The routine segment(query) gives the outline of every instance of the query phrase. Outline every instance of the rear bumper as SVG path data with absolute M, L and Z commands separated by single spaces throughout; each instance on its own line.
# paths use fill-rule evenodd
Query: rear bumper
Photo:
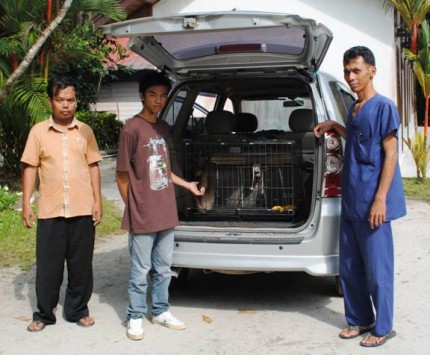
M 338 255 L 320 256 L 284 255 L 256 255 L 252 253 L 248 255 L 231 253 L 221 253 L 211 252 L 210 248 L 206 244 L 204 253 L 190 252 L 192 251 L 181 252 L 180 249 L 186 249 L 186 245 L 179 245 L 175 251 L 173 257 L 173 266 L 176 267 L 214 270 L 247 271 L 273 272 L 280 271 L 288 272 L 297 271 L 302 271 L 315 276 L 330 276 L 338 274 Z M 279 254 L 279 249 L 273 251 L 273 254 Z M 279 247 L 272 246 L 274 249 Z

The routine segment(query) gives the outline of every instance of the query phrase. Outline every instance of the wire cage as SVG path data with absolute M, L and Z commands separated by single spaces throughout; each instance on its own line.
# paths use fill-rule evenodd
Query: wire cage
M 300 204 L 301 198 L 301 150 L 299 141 L 291 140 L 272 140 L 248 141 L 244 140 L 236 141 L 219 140 L 215 142 L 194 141 L 185 143 L 185 178 L 196 181 L 206 188 L 205 196 L 194 198 L 186 208 L 188 219 L 194 220 L 199 218 L 229 220 L 273 220 L 281 218 L 292 220 Z

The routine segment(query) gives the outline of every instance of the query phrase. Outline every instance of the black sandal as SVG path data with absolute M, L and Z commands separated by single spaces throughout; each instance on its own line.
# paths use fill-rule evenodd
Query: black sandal
M 361 346 L 366 347 L 376 347 L 381 346 L 386 343 L 389 339 L 391 339 L 396 336 L 396 333 L 393 329 L 391 332 L 384 336 L 379 336 L 372 334 L 367 335 L 360 343 Z M 367 340 L 372 337 L 383 339 L 381 341 L 372 343 L 366 343 L 366 339 Z

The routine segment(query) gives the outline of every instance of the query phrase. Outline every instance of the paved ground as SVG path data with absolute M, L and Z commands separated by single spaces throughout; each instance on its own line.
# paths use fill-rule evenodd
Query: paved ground
M 430 290 L 430 223 L 429 202 L 408 201 L 408 216 L 393 224 L 396 239 L 396 282 L 395 327 L 399 335 L 379 349 L 370 350 L 359 347 L 359 339 L 345 341 L 338 338 L 337 333 L 344 324 L 342 299 L 335 295 L 332 278 L 319 278 L 300 273 L 259 274 L 244 276 L 230 276 L 215 274 L 192 273 L 187 286 L 171 292 L 172 311 L 189 325 L 185 331 L 175 331 L 147 323 L 144 342 L 132 342 L 125 337 L 124 311 L 127 305 L 127 289 L 128 258 L 125 234 L 108 237 L 97 243 L 94 261 L 95 287 L 90 304 L 91 313 L 96 318 L 96 325 L 88 330 L 66 322 L 62 317 L 63 297 L 56 312 L 58 319 L 57 325 L 48 327 L 40 334 L 30 334 L 25 329 L 35 305 L 34 271 L 22 272 L 14 268 L 0 270 L 0 354 L 28 354 L 32 353 L 55 354 L 132 354 L 136 353 L 157 354 L 361 354 L 372 352 L 380 354 L 404 353 L 425 354 L 430 353 L 430 312 L 428 306 Z M 104 182 L 103 194 L 121 205 L 114 183 L 112 161 L 106 160 L 102 166 Z M 203 316 L 209 317 L 212 322 L 204 321 Z

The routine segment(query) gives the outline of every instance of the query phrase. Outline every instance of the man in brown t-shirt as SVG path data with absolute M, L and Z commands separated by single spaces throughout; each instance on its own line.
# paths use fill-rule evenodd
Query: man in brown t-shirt
M 36 223 L 30 201 L 38 174 L 39 180 L 39 192 L 36 252 L 36 262 L 37 266 L 36 281 L 37 310 L 33 315 L 33 320 L 27 327 L 28 331 L 35 332 L 43 330 L 46 325 L 55 324 L 56 320 L 54 310 L 58 303 L 59 293 L 63 278 L 64 265 L 67 261 L 68 282 L 64 304 L 64 313 L 67 320 L 85 327 L 92 326 L 95 320 L 89 316 L 88 304 L 93 290 L 92 262 L 95 232 L 95 226 L 101 222 L 102 212 L 100 174 L 98 164 L 101 158 L 93 132 L 89 126 L 79 121 L 74 117 L 77 107 L 77 85 L 69 78 L 61 78 L 49 82 L 48 93 L 52 109 L 52 117 L 32 127 L 21 160 L 23 166 L 22 181 L 23 199 L 22 219 L 25 227 L 30 228 Z
M 127 336 L 134 341 L 143 339 L 143 319 L 147 311 L 146 297 L 147 287 L 147 274 L 151 268 L 152 292 L 152 322 L 174 329 L 185 329 L 186 325 L 169 312 L 168 289 L 171 277 L 171 268 L 174 239 L 174 227 L 178 225 L 178 221 L 173 183 L 183 187 L 199 196 L 204 194 L 204 188 L 198 190 L 196 182 L 187 182 L 171 172 L 167 141 L 169 126 L 163 121 L 158 121 L 158 114 L 164 108 L 171 85 L 170 80 L 163 74 L 154 70 L 146 70 L 141 77 L 139 91 L 143 106 L 142 111 L 127 122 L 121 131 L 117 161 L 117 182 L 120 193 L 125 203 L 125 209 L 121 228 L 129 231 L 129 246 L 131 257 L 128 292 L 129 296 Z

